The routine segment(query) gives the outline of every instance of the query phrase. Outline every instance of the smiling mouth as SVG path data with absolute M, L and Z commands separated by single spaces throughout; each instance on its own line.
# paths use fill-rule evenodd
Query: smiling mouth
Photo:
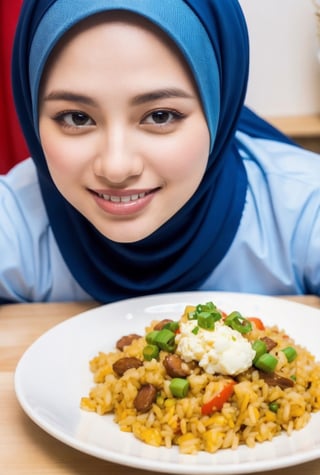
M 145 197 L 158 190 L 160 188 L 156 188 L 146 192 L 136 193 L 125 195 L 116 195 L 101 193 L 96 193 L 98 197 L 104 199 L 102 200 L 108 201 L 114 203 L 127 203 L 134 202 Z
M 145 197 L 148 193 L 131 194 L 133 195 L 123 196 L 112 195 L 106 194 L 102 194 L 98 193 L 98 196 L 106 201 L 108 201 L 116 203 L 127 203 L 131 201 L 136 201 L 141 198 Z

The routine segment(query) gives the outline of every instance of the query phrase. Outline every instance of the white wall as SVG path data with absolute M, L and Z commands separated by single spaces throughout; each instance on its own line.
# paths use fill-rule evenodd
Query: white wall
M 315 12 L 314 0 L 239 0 L 247 20 L 251 47 L 249 85 L 246 103 L 260 114 L 272 116 L 307 114 L 320 113 L 320 63 L 317 56 L 320 43 L 317 33 L 317 22 Z

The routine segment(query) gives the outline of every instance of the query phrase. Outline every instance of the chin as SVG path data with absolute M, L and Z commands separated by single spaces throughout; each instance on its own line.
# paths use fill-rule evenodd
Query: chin
M 110 232 L 110 228 L 109 230 L 96 228 L 103 236 L 112 241 L 118 243 L 127 244 L 136 242 L 140 241 L 149 236 L 152 234 L 153 230 L 149 232 L 143 233 L 140 231 L 139 233 L 125 232 Z M 133 228 L 138 226 L 134 224 L 131 224 Z
M 152 223 L 148 222 L 146 227 L 143 222 L 135 219 L 130 220 L 114 222 L 106 221 L 108 222 L 92 222 L 93 226 L 105 237 L 110 240 L 114 242 L 126 244 L 138 242 L 150 236 L 160 228 L 167 220 L 160 221 L 156 223 Z

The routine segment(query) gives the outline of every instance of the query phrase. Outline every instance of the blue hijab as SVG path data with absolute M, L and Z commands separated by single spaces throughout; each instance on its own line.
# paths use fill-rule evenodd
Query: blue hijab
M 15 38 L 12 67 L 14 96 L 18 113 L 31 155 L 36 165 L 42 194 L 51 226 L 62 255 L 73 276 L 85 291 L 95 299 L 104 303 L 145 294 L 198 289 L 226 254 L 236 234 L 243 211 L 247 186 L 247 177 L 237 146 L 235 132 L 237 128 L 254 136 L 287 141 L 284 137 L 243 106 L 247 84 L 249 52 L 246 24 L 238 0 L 30 0 L 24 0 Z M 205 175 L 197 191 L 178 213 L 151 235 L 137 242 L 124 244 L 111 241 L 99 233 L 91 223 L 69 204 L 55 187 L 48 170 L 38 135 L 38 92 L 42 73 L 49 55 L 61 37 L 75 24 L 93 14 L 112 9 L 132 11 L 145 17 L 162 29 L 180 48 L 194 76 L 202 102 L 211 138 L 211 150 Z

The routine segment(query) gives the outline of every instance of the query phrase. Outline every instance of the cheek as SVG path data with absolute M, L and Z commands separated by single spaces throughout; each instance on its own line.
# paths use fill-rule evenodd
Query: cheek
M 42 135 L 40 129 L 40 135 L 42 147 L 44 152 L 49 170 L 53 177 L 58 175 L 66 178 L 80 170 L 85 156 L 83 147 L 75 141 L 71 141 L 63 138 L 64 137 L 57 137 L 53 134 L 43 132 Z
M 190 133 L 185 135 L 182 140 L 176 141 L 166 155 L 167 155 L 167 159 L 163 168 L 168 172 L 165 174 L 168 179 L 176 181 L 181 180 L 187 180 L 194 181 L 198 183 L 202 178 L 206 168 L 209 154 L 210 140 L 209 134 L 206 126 L 202 127 L 196 128 Z

